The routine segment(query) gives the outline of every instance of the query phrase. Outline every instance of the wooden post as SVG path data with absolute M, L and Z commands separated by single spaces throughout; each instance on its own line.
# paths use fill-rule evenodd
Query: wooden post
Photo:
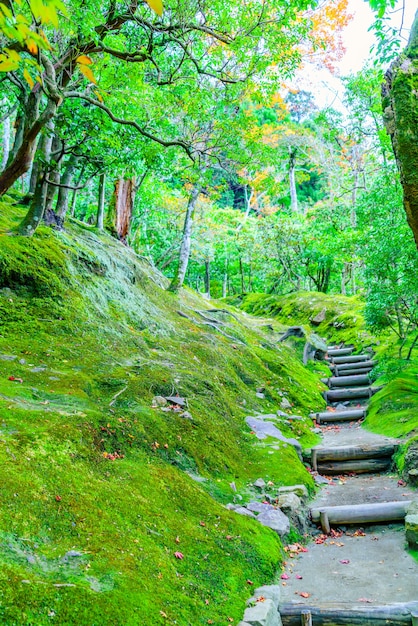
M 314 447 L 314 449 L 312 449 L 311 456 L 312 467 L 314 471 L 317 471 L 317 451 Z
M 412 626 L 418 626 L 418 610 L 411 610 L 411 614 L 410 612 L 411 618 Z
M 320 522 L 323 533 L 324 533 L 329 536 L 331 530 L 327 512 L 323 510 L 319 511 L 320 517 Z
M 309 610 L 302 610 L 301 613 L 301 626 L 312 626 L 312 618 L 311 611 Z

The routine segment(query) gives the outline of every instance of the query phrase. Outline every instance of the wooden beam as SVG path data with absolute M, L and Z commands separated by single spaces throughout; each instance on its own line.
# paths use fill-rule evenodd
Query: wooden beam
M 311 611 L 303 609 L 301 612 L 301 626 L 312 626 L 312 616 Z
M 365 417 L 366 413 L 366 408 L 361 408 L 357 409 L 351 409 L 343 411 L 310 413 L 309 417 L 316 420 L 318 423 L 336 421 L 349 421 Z
M 335 389 L 324 392 L 324 397 L 327 402 L 337 402 L 341 400 L 352 400 L 364 398 L 370 398 L 373 394 L 371 387 L 352 387 L 354 388 L 340 389 Z
M 402 603 L 397 603 L 380 606 L 362 606 L 345 603 L 319 603 L 315 605 L 310 605 L 293 602 L 289 603 L 280 603 L 279 612 L 284 626 L 300 626 L 302 611 L 310 611 L 315 626 L 385 626 L 389 625 L 394 626 L 411 626 L 413 612 L 418 612 L 418 602 Z
M 358 375 L 369 373 L 373 368 L 371 367 L 362 368 L 358 369 L 349 369 L 340 371 L 339 367 L 337 365 L 336 368 L 334 372 L 334 375 L 340 377 Z
M 357 362 L 362 361 L 366 361 L 370 359 L 370 355 L 366 354 L 362 354 L 364 355 L 354 355 L 350 356 L 332 357 L 330 361 L 334 364 L 356 363 Z
M 326 507 L 314 508 L 310 509 L 312 521 L 316 523 L 320 521 L 320 513 L 323 511 L 327 512 L 328 518 L 331 525 L 340 524 L 347 524 L 370 523 L 388 521 L 399 521 L 405 518 L 407 508 L 412 503 L 409 501 L 398 501 L 394 502 L 373 503 L 343 505 L 332 507 Z
M 362 373 L 358 375 L 344 376 L 343 377 L 337 376 L 326 378 L 321 379 L 321 383 L 322 382 L 330 387 L 331 389 L 337 387 L 357 386 L 368 385 L 370 384 L 370 379 L 367 373 L 365 374 Z
M 374 459 L 384 457 L 392 457 L 396 450 L 397 446 L 395 443 L 380 443 L 376 444 L 363 444 L 355 446 L 344 446 L 330 447 L 328 448 L 320 445 L 312 448 L 312 454 L 316 452 L 316 462 L 320 463 L 321 461 L 328 460 L 334 461 L 345 460 Z
M 320 522 L 321 528 L 324 534 L 329 535 L 331 531 L 331 529 L 328 516 L 327 511 L 321 510 L 320 513 Z
M 330 365 L 330 368 L 333 369 L 338 370 L 338 372 L 343 371 L 347 369 L 361 369 L 370 367 L 374 367 L 378 362 L 375 360 L 359 360 L 361 361 L 356 361 L 345 363 L 338 364 L 334 365 Z
M 366 459 L 347 461 L 317 463 L 317 471 L 321 474 L 328 475 L 332 475 L 348 473 L 374 473 L 388 470 L 391 464 L 391 458 L 380 458 L 378 459 Z
M 351 355 L 354 349 L 354 347 L 348 347 L 344 348 L 335 348 L 329 349 L 327 353 L 329 357 L 337 357 L 342 356 Z

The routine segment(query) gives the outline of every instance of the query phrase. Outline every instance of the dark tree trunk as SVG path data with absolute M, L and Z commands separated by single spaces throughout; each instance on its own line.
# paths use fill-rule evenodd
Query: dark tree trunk
M 11 130 L 10 117 L 6 117 L 3 122 L 2 146 L 3 151 L 2 158 L 1 169 L 3 170 L 5 168 L 8 161 L 10 149 L 10 142 Z
M 134 200 L 135 192 L 135 184 L 133 179 L 121 179 L 116 180 L 113 195 L 107 218 L 107 228 L 122 241 L 125 242 L 129 234 Z
M 391 66 L 386 74 L 386 79 L 382 89 L 383 105 L 385 126 L 391 138 L 394 151 L 400 173 L 401 183 L 403 188 L 404 204 L 408 222 L 413 232 L 416 243 L 418 248 L 418 101 L 416 96 L 418 89 L 418 10 L 411 31 L 409 42 L 405 50 Z
M 174 276 L 168 289 L 170 291 L 177 292 L 182 287 L 186 273 L 190 256 L 191 246 L 191 239 L 194 215 L 197 202 L 200 192 L 200 186 L 195 186 L 192 190 L 187 207 L 183 230 L 183 235 L 180 249 L 178 266 Z

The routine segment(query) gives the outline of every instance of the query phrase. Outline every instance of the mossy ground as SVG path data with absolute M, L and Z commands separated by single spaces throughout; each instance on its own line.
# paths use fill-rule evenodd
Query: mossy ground
M 33 238 L 0 236 L 0 461 L 2 468 L 0 523 L 0 622 L 9 625 L 78 624 L 92 626 L 104 624 L 170 624 L 187 625 L 237 623 L 241 618 L 245 599 L 251 592 L 249 580 L 256 585 L 272 581 L 282 558 L 282 544 L 274 533 L 255 522 L 227 510 L 221 505 L 237 496 L 229 484 L 234 481 L 239 496 L 250 498 L 251 483 L 260 476 L 277 486 L 303 482 L 312 490 L 312 480 L 291 446 L 271 447 L 271 441 L 258 442 L 243 421 L 247 414 L 275 412 L 284 394 L 294 406 L 287 412 L 304 415 L 324 407 L 317 376 L 304 367 L 290 346 L 277 345 L 278 329 L 238 312 L 204 313 L 211 305 L 186 289 L 179 297 L 164 290 L 166 280 L 130 251 L 106 235 L 74 223 L 60 234 L 41 226 Z M 151 408 L 153 395 L 177 395 L 186 397 L 193 420 L 183 419 L 177 412 Z M 7 234 L 23 213 L 8 197 L 2 201 L 1 230 Z M 309 418 L 282 429 L 285 435 L 298 436 L 305 447 L 314 444 Z M 202 314 L 214 318 L 226 337 L 207 324 Z M 265 400 L 255 397 L 258 386 L 265 386 Z

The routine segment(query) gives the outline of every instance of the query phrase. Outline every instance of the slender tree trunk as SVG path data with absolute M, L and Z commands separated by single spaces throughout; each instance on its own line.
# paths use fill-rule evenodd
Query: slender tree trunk
M 10 149 L 10 142 L 11 128 L 10 117 L 6 117 L 3 122 L 2 148 L 3 150 L 1 166 L 2 171 L 6 166 L 8 161 Z
M 248 194 L 248 189 L 249 185 L 245 185 L 244 188 L 245 210 L 243 221 L 237 226 L 236 231 L 238 232 L 243 228 L 244 224 L 248 218 L 251 210 L 251 204 L 254 192 L 252 188 L 250 188 L 250 194 Z
M 296 188 L 295 176 L 296 162 L 297 148 L 289 146 L 288 148 L 289 154 L 289 181 L 290 191 L 291 205 L 291 209 L 294 214 L 299 212 L 297 195 Z
M 55 212 L 62 226 L 68 209 L 70 189 L 72 185 L 75 171 L 79 161 L 79 155 L 71 154 L 66 165 L 64 172 L 61 178 L 61 186 L 59 189 L 57 202 Z
M 106 173 L 102 172 L 100 175 L 99 182 L 98 207 L 96 225 L 99 230 L 103 230 L 104 226 L 105 199 L 105 193 Z
M 356 207 L 357 197 L 359 185 L 359 171 L 357 167 L 354 171 L 354 181 L 352 193 L 351 202 L 350 220 L 352 228 L 357 228 L 357 218 Z
M 106 227 L 122 241 L 126 243 L 126 240 L 129 234 L 135 194 L 135 187 L 134 178 L 126 179 L 120 178 L 115 183 L 114 191 L 111 203 L 109 209 L 106 221 Z
M 41 222 L 44 215 L 47 191 L 48 185 L 46 181 L 49 160 L 51 151 L 52 139 L 52 135 L 47 135 L 42 145 L 44 166 L 39 168 L 37 182 L 32 200 L 27 214 L 18 227 L 18 233 L 25 236 L 32 236 L 38 226 Z
M 242 258 L 240 255 L 239 260 L 239 264 L 241 283 L 241 292 L 244 293 L 245 293 L 245 285 L 244 270 L 243 265 Z
M 60 181 L 60 166 L 55 157 L 61 146 L 61 141 L 57 135 L 53 135 L 51 151 L 54 156 L 51 160 L 50 165 L 47 171 L 47 179 L 52 182 L 47 184 L 47 190 L 45 204 L 45 211 L 44 216 L 47 223 L 52 225 L 56 223 L 56 216 L 52 210 L 52 206 Z
M 418 10 L 412 26 L 409 42 L 405 50 L 391 66 L 385 76 L 386 81 L 382 89 L 382 100 L 385 124 L 387 131 L 391 138 L 403 189 L 403 200 L 408 222 L 413 232 L 416 243 L 418 248 L 418 102 L 417 97 L 418 47 Z
M 179 260 L 177 269 L 168 290 L 170 291 L 177 292 L 182 287 L 190 256 L 191 246 L 191 239 L 194 215 L 197 202 L 200 192 L 200 186 L 195 186 L 192 190 L 187 207 L 183 230 L 183 235 L 179 255 Z
M 204 280 L 205 288 L 205 292 L 210 298 L 210 260 L 206 259 L 205 259 L 205 273 Z

